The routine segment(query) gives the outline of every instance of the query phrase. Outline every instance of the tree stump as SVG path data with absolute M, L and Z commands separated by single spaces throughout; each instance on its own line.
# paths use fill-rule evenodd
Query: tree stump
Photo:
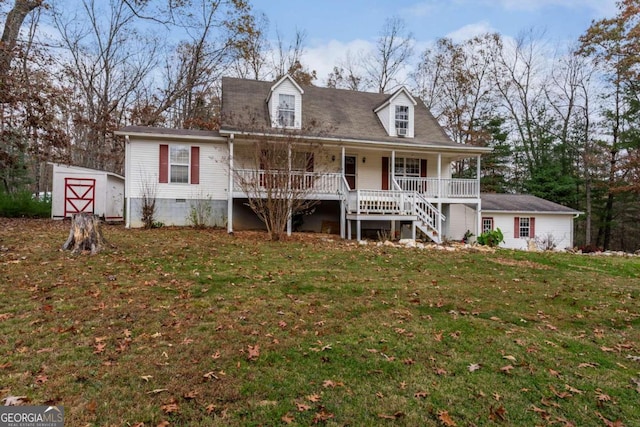
M 98 253 L 106 243 L 102 233 L 101 222 L 97 215 L 86 213 L 73 214 L 69 236 L 67 240 L 62 247 L 63 250 L 70 250 L 74 253 L 85 251 L 89 251 L 93 255 Z

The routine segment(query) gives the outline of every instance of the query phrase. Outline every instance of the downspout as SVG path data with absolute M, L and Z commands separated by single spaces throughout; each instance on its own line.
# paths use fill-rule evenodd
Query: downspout
M 129 188 L 131 181 L 129 161 L 130 163 L 130 140 L 129 135 L 125 135 L 125 195 L 126 205 L 125 207 L 126 211 L 125 224 L 125 228 L 129 229 L 131 225 L 130 222 L 130 218 L 131 202 L 130 198 L 131 192 Z
M 229 160 L 228 190 L 227 222 L 227 230 L 229 234 L 233 233 L 233 195 L 234 175 L 234 163 L 233 159 L 234 155 L 234 134 L 231 134 L 228 138 Z

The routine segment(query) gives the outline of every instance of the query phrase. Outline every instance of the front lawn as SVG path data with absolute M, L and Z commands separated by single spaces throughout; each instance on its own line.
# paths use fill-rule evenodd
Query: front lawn
M 355 245 L 327 235 L 296 235 L 287 242 L 266 242 L 266 234 L 249 232 L 228 236 L 224 231 L 181 228 L 126 230 L 120 226 L 104 226 L 105 238 L 114 246 L 95 256 L 72 254 L 58 250 L 68 235 L 69 222 L 0 219 L 0 398 L 15 397 L 30 405 L 63 405 L 68 426 L 340 425 L 449 426 L 634 426 L 640 419 L 640 258 L 602 257 L 498 250 L 494 253 L 471 251 L 454 252 Z

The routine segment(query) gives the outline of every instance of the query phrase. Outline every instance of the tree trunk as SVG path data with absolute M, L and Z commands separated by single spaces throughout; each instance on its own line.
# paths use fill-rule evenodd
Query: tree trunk
M 72 221 L 69 236 L 67 240 L 62 247 L 63 250 L 70 250 L 74 253 L 85 251 L 89 251 L 93 255 L 98 253 L 106 243 L 102 233 L 101 222 L 97 215 L 86 213 L 80 213 L 72 215 Z
M 42 5 L 43 0 L 16 0 L 14 6 L 9 12 L 6 17 L 4 28 L 0 42 L 0 76 L 3 82 L 8 71 L 15 52 L 14 51 L 22 24 L 28 13 Z

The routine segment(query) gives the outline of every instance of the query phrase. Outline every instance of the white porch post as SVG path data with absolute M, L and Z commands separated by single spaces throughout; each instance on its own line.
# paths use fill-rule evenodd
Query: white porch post
M 390 170 L 391 168 L 390 174 L 391 178 L 390 187 L 391 190 L 395 190 L 395 150 L 392 150 L 391 155 Z M 393 239 L 395 239 L 396 231 L 396 221 L 392 219 L 391 224 L 391 229 L 390 231 L 392 240 Z
M 476 232 L 476 236 L 480 235 L 482 232 L 482 216 L 481 199 L 478 199 L 477 208 L 477 217 Z
M 340 207 L 341 211 L 340 216 L 341 225 L 340 223 L 341 234 L 341 238 L 345 239 L 345 224 L 346 222 L 347 229 L 348 239 L 351 239 L 351 222 L 346 220 L 346 212 L 345 197 L 348 205 L 348 199 L 349 195 L 348 192 L 340 203 Z M 341 148 L 341 174 L 342 174 L 340 186 L 342 186 L 345 179 L 344 177 L 345 169 L 345 148 L 343 145 Z
M 227 215 L 227 229 L 228 233 L 233 233 L 233 200 L 234 170 L 234 134 L 231 134 L 228 139 L 229 158 L 228 185 Z
M 482 217 L 481 206 L 480 189 L 481 167 L 481 157 L 479 154 L 477 157 L 477 185 L 478 191 L 477 198 L 478 196 L 477 213 L 476 236 L 482 233 Z
M 292 194 L 291 196 L 292 188 L 292 166 L 291 151 L 291 147 L 289 144 L 288 149 L 288 174 L 289 172 L 288 181 L 288 209 L 287 232 L 287 236 L 291 236 L 292 232 L 292 205 L 291 207 L 292 201 Z
M 478 155 L 477 157 L 476 180 L 477 178 L 478 198 L 480 195 L 480 189 L 481 169 L 481 155 Z
M 357 232 L 356 230 L 357 236 L 357 240 L 358 242 L 361 241 L 361 220 L 359 219 L 356 220 L 357 228 Z
M 442 158 L 441 153 L 438 153 L 437 161 L 437 165 L 438 185 L 438 189 L 437 194 L 438 198 L 442 198 Z

